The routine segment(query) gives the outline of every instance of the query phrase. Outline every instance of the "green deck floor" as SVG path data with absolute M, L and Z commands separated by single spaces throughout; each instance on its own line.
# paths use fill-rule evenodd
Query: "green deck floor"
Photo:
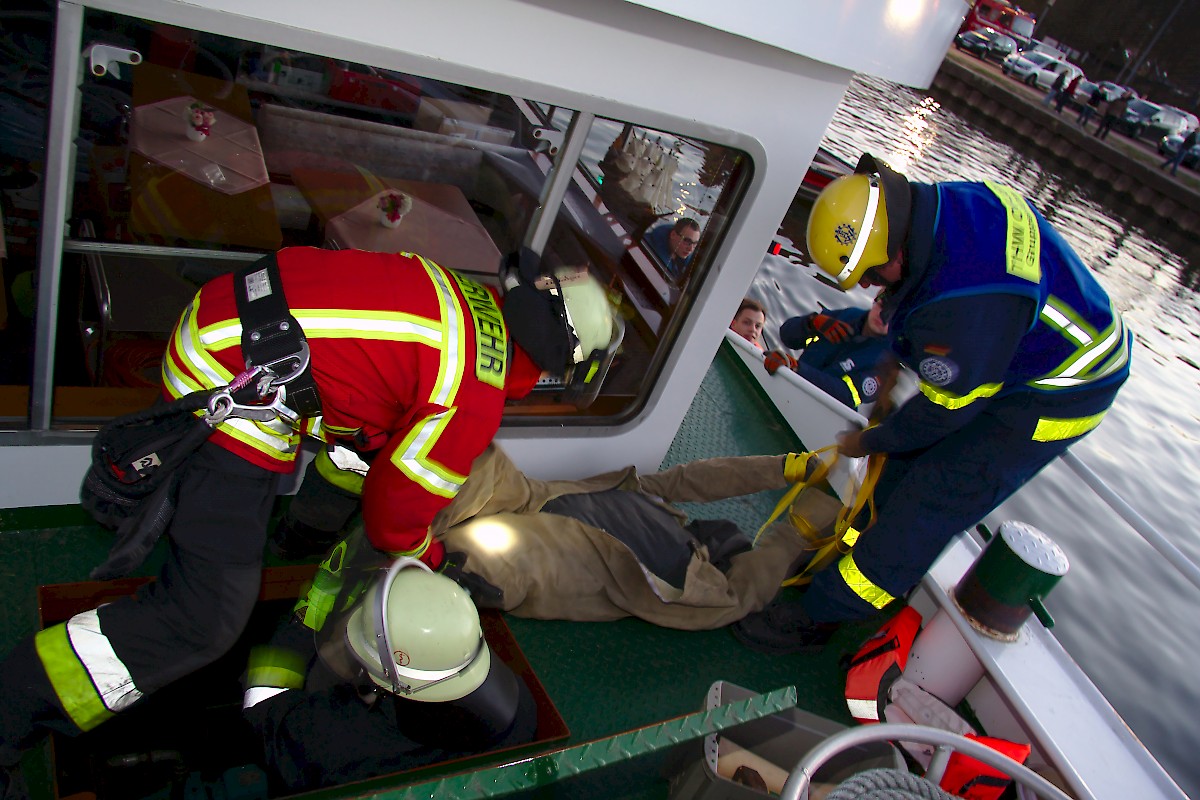
M 660 628 L 636 619 L 605 623 L 578 623 L 505 617 L 521 648 L 569 727 L 572 735 L 562 746 L 573 745 L 700 710 L 710 684 L 721 679 L 761 693 L 792 685 L 798 689 L 799 706 L 837 721 L 850 723 L 842 698 L 843 676 L 836 662 L 844 651 L 854 649 L 868 630 L 845 625 L 822 656 L 763 656 L 742 647 L 727 630 L 688 632 Z M 0 575 L 9 601 L 0 612 L 0 639 L 5 653 L 19 637 L 36 630 L 35 589 L 40 584 L 87 580 L 88 569 L 103 558 L 110 536 L 90 523 L 77 506 L 0 511 Z M 723 345 L 706 377 L 665 460 L 665 466 L 710 456 L 780 453 L 801 449 L 799 444 L 751 379 L 746 381 L 741 363 Z M 668 782 L 660 776 L 665 756 L 642 757 L 535 791 L 536 797 L 666 798 Z M 772 510 L 779 494 L 765 494 L 686 508 L 696 516 L 731 519 L 752 534 Z M 328 791 L 322 797 L 362 796 Z M 152 561 L 143 572 L 151 575 L 156 565 Z

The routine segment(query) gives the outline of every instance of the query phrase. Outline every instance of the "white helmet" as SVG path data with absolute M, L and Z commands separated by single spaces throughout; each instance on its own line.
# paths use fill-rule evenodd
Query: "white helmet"
M 427 565 L 414 559 L 400 558 L 370 587 L 347 621 L 344 638 L 353 657 L 378 686 L 408 699 L 426 702 L 455 701 L 477 690 L 487 677 L 491 666 L 491 654 L 482 632 L 478 612 L 467 591 L 445 575 L 434 573 Z
M 567 269 L 558 273 L 567 327 L 572 339 L 573 349 L 571 357 L 574 366 L 569 369 L 564 379 L 565 386 L 564 401 L 585 409 L 595 400 L 619 347 L 623 341 L 624 322 L 609 298 L 607 289 L 593 275 Z

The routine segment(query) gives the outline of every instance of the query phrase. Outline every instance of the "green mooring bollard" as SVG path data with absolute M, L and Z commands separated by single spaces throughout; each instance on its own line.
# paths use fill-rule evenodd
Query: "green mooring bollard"
M 979 557 L 963 577 L 955 591 L 955 599 L 972 625 L 983 634 L 1006 641 L 1016 640 L 1019 628 L 1032 612 L 1048 627 L 1054 624 L 1041 602 L 1069 568 L 1065 552 L 1040 530 L 1026 523 L 1015 521 L 1002 522 L 997 534 L 988 543 Z

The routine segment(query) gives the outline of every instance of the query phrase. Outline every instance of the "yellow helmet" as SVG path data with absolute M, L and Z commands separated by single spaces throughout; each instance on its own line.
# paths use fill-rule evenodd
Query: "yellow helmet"
M 910 201 L 906 179 L 868 154 L 863 154 L 854 174 L 841 177 L 828 184 L 817 197 L 809 217 L 806 238 L 809 255 L 820 269 L 832 277 L 843 291 L 858 283 L 867 269 L 888 263 L 898 252 L 907 227 Z

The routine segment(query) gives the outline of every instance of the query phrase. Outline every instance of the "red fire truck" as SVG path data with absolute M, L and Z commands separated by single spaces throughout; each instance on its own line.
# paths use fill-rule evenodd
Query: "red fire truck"
M 989 29 L 1012 35 L 1021 39 L 1028 39 L 1032 38 L 1036 20 L 1031 14 L 1005 0 L 976 0 L 965 16 L 960 32 Z

